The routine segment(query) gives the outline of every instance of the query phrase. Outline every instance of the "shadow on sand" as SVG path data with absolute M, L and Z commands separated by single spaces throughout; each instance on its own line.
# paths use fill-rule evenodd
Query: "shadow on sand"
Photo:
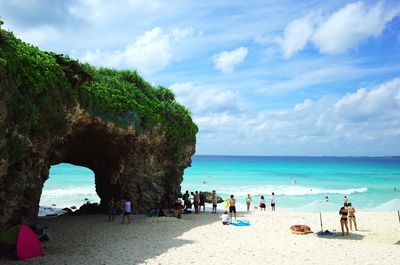
M 174 217 L 147 217 L 143 215 L 134 215 L 130 224 L 121 224 L 121 216 L 116 216 L 114 221 L 109 222 L 107 215 L 91 215 L 69 216 L 47 219 L 40 219 L 40 222 L 48 226 L 51 241 L 42 243 L 44 256 L 25 261 L 19 261 L 10 258 L 0 257 L 1 265 L 16 264 L 86 264 L 85 260 L 93 264 L 132 264 L 143 263 L 147 260 L 158 256 L 172 249 L 178 248 L 184 245 L 193 243 L 194 241 L 178 238 L 186 232 L 194 228 L 220 221 L 220 212 L 213 214 L 207 212 L 198 214 L 183 214 L 180 220 Z
M 335 232 L 337 233 L 336 236 L 318 236 L 318 238 L 327 239 L 334 239 L 351 240 L 361 240 L 366 236 L 362 235 L 353 233 L 349 233 L 349 235 L 346 235 L 346 233 L 343 237 L 341 232 Z

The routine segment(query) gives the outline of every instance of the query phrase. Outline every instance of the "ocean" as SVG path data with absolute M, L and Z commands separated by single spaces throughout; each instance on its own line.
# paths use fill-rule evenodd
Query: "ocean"
M 369 209 L 394 198 L 400 197 L 400 157 L 286 157 L 194 155 L 192 167 L 185 169 L 182 191 L 210 191 L 214 190 L 225 199 L 232 193 L 237 199 L 239 204 L 243 206 L 247 194 L 251 194 L 254 204 L 258 204 L 259 198 L 262 194 L 268 199 L 271 193 L 275 193 L 277 200 L 277 207 L 296 208 L 314 200 L 323 200 L 327 195 L 330 201 L 341 204 L 345 195 L 356 208 Z M 64 163 L 51 166 L 49 179 L 45 183 L 40 203 L 41 206 L 70 207 L 74 205 L 78 207 L 87 201 L 98 203 L 99 199 L 95 191 L 93 170 Z

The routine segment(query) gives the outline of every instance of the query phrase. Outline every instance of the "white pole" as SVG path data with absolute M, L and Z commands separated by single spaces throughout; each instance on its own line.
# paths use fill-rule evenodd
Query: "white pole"
M 321 212 L 319 213 L 320 217 L 321 231 L 323 231 L 322 219 Z

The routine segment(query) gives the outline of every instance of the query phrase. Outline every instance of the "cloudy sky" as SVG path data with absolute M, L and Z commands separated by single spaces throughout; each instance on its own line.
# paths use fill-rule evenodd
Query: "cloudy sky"
M 399 0 L 375 1 L 341 1 L 255 0 L 251 1 L 221 0 L 210 1 L 168 0 L 118 0 L 112 1 L 90 0 L 0 0 L 0 16 L 5 23 L 4 27 L 14 32 L 16 36 L 45 50 L 68 54 L 72 57 L 99 66 L 106 66 L 121 69 L 136 69 L 153 84 L 168 86 L 175 92 L 177 100 L 189 108 L 200 129 L 197 139 L 197 154 L 276 155 L 400 155 L 400 4 Z

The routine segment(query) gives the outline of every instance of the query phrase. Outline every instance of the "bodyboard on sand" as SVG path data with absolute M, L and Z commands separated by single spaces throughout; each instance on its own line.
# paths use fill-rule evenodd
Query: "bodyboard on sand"
M 243 219 L 244 220 L 236 220 L 231 222 L 231 225 L 238 226 L 249 226 L 250 224 L 251 223 L 247 220 Z

